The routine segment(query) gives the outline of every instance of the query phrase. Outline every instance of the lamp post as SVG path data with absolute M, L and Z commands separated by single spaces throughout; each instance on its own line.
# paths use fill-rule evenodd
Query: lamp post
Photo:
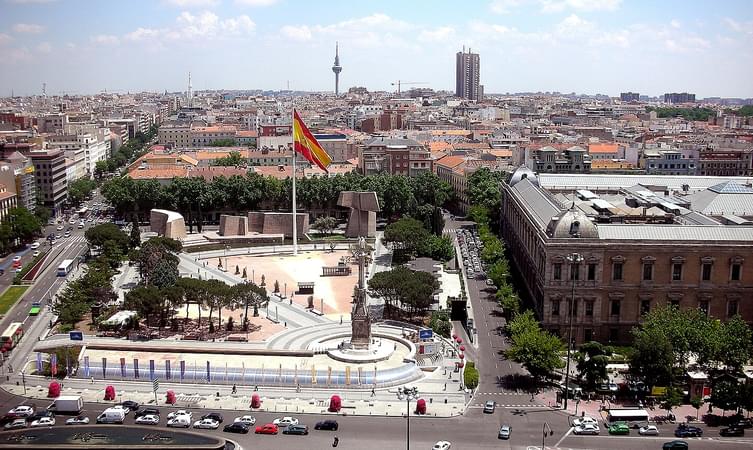
M 410 450 L 410 404 L 411 400 L 418 398 L 418 389 L 415 387 L 411 388 L 405 387 L 401 387 L 397 389 L 398 393 L 398 399 L 402 399 L 403 396 L 405 396 L 407 403 L 406 418 L 407 418 L 406 441 L 406 449 Z
M 542 441 L 541 450 L 545 450 L 545 437 L 553 435 L 553 431 L 547 422 L 544 422 L 542 429 Z
M 576 270 L 580 270 L 578 265 L 583 261 L 583 256 L 577 253 L 573 253 L 566 257 L 571 265 L 570 271 L 571 283 L 572 286 L 571 297 L 568 308 L 568 323 L 567 346 L 567 355 L 565 381 L 565 388 L 563 409 L 567 410 L 569 394 L 570 363 L 571 357 L 572 338 L 573 316 L 573 308 L 575 300 L 575 294 Z

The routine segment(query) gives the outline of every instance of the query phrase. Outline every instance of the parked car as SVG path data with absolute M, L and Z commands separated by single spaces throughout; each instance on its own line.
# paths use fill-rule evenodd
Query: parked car
M 665 442 L 662 447 L 662 450 L 688 450 L 689 446 L 687 442 L 679 440 L 673 440 L 675 441 Z
M 216 429 L 218 428 L 220 423 L 216 420 L 209 418 L 205 418 L 207 419 L 202 419 L 198 421 L 194 422 L 193 426 L 194 428 L 203 429 Z
M 40 246 L 39 242 L 35 242 L 31 244 L 30 248 L 33 250 L 35 250 L 39 248 Z
M 191 422 L 189 416 L 185 415 L 180 415 L 168 420 L 166 425 L 169 427 L 183 428 L 187 428 L 191 426 Z
M 483 413 L 494 413 L 495 411 L 496 403 L 493 401 L 486 401 L 484 405 Z
M 748 429 L 749 428 L 753 428 L 753 419 L 747 418 L 741 418 L 734 422 L 735 423 L 730 424 L 730 427 L 735 427 Z
M 703 430 L 698 427 L 681 424 L 675 431 L 675 437 L 701 437 L 703 434 Z
M 27 422 L 25 418 L 17 418 L 12 421 L 4 426 L 4 430 L 9 430 L 22 429 L 27 427 Z
M 32 257 L 36 258 L 37 257 L 40 255 L 40 251 L 36 250 L 32 253 Z
M 140 410 L 134 413 L 134 417 L 137 418 L 143 416 L 150 415 L 159 416 L 160 412 L 158 408 L 149 407 Z
M 608 429 L 608 433 L 612 435 L 625 435 L 629 434 L 630 429 L 626 422 L 616 422 L 611 424 Z
M 75 417 L 69 418 L 65 421 L 66 425 L 84 425 L 89 424 L 90 419 L 86 416 L 80 415 Z
M 653 425 L 647 425 L 639 428 L 639 433 L 640 435 L 653 436 L 658 436 L 659 432 L 657 427 Z
M 216 412 L 211 412 L 201 416 L 201 419 L 211 419 L 217 421 L 218 423 L 222 423 L 224 419 L 223 420 L 223 416 L 220 413 Z
M 54 418 L 55 416 L 55 412 L 51 410 L 44 409 L 42 410 L 38 410 L 31 416 L 27 417 L 27 421 L 31 422 L 32 421 L 37 420 L 44 417 L 49 417 Z
M 223 430 L 224 432 L 239 433 L 246 434 L 249 432 L 250 426 L 243 422 L 234 422 L 224 426 Z
M 187 416 L 189 421 L 190 421 L 192 417 L 192 413 L 190 411 L 182 410 L 178 410 L 168 414 L 168 419 L 172 419 L 178 416 Z
M 26 418 L 34 414 L 34 408 L 30 406 L 21 405 L 12 409 L 7 413 L 10 415 L 19 418 Z
M 44 426 L 50 427 L 55 425 L 56 421 L 54 417 L 42 417 L 38 419 L 31 422 L 30 427 L 34 428 L 37 427 L 46 427 Z
M 731 426 L 730 427 L 722 428 L 720 431 L 720 435 L 723 436 L 729 437 L 736 436 L 744 436 L 745 432 L 745 429 L 741 427 Z
M 600 432 L 598 425 L 587 423 L 580 426 L 576 426 L 573 431 L 575 435 L 598 435 Z
M 256 419 L 252 416 L 248 415 L 244 415 L 244 416 L 234 418 L 234 422 L 240 422 L 245 424 L 249 426 L 255 425 L 256 421 Z
M 448 441 L 437 441 L 432 448 L 432 450 L 449 450 L 451 447 L 451 443 Z
M 511 434 L 511 427 L 507 425 L 502 425 L 499 430 L 498 433 L 498 439 L 509 439 Z
M 136 424 L 151 425 L 158 425 L 161 418 L 157 415 L 149 414 L 146 415 L 142 415 L 136 418 L 135 422 Z
M 308 426 L 300 424 L 295 425 L 290 425 L 283 429 L 282 434 L 309 435 L 309 430 Z
M 138 402 L 128 400 L 120 403 L 120 405 L 126 408 L 130 411 L 134 411 L 134 412 L 138 410 L 140 406 Z
M 296 425 L 299 423 L 298 419 L 292 417 L 286 416 L 281 418 L 277 418 L 273 420 L 273 424 L 280 427 L 284 427 L 290 425 Z
M 278 425 L 271 423 L 273 424 L 266 424 L 261 426 L 257 426 L 255 430 L 255 434 L 270 434 L 274 435 L 278 434 L 279 429 Z
M 314 427 L 315 430 L 324 430 L 337 431 L 339 427 L 338 422 L 334 420 L 325 420 L 323 421 L 317 422 Z
M 584 417 L 574 419 L 573 424 L 575 427 L 584 425 L 585 424 L 589 424 L 598 425 L 598 421 L 594 418 L 589 416 L 582 416 Z

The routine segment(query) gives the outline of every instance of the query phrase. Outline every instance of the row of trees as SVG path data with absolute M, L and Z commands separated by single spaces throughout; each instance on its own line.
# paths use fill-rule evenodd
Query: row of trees
M 37 206 L 35 213 L 32 213 L 24 207 L 16 207 L 9 210 L 7 216 L 0 225 L 0 254 L 6 254 L 18 245 L 25 242 L 29 242 L 37 237 L 41 235 L 41 231 L 44 224 L 49 220 L 50 214 L 49 210 L 41 206 Z
M 414 257 L 428 257 L 440 261 L 447 261 L 454 256 L 454 248 L 452 242 L 448 237 L 434 234 L 428 230 L 423 222 L 410 217 L 404 217 L 386 227 L 383 239 L 395 252 L 395 256 L 398 261 L 407 260 Z M 439 216 L 441 221 L 441 211 Z
M 561 353 L 564 349 L 564 345 L 559 338 L 546 331 L 541 329 L 532 311 L 528 310 L 515 316 L 507 325 L 507 331 L 511 345 L 505 352 L 506 357 L 511 360 L 520 363 L 530 374 L 537 383 L 541 381 L 557 369 L 564 367 L 564 362 L 561 357 Z
M 647 111 L 656 111 L 658 118 L 669 118 L 680 117 L 690 121 L 706 121 L 710 117 L 716 115 L 716 111 L 712 108 L 698 107 L 689 108 L 667 107 L 647 107 Z
M 158 127 L 156 124 L 149 129 L 147 133 L 137 132 L 134 137 L 130 139 L 127 143 L 111 154 L 110 158 L 95 163 L 94 175 L 98 180 L 106 173 L 112 173 L 139 157 L 146 153 L 146 145 L 157 135 Z
M 291 208 L 292 182 L 290 178 L 282 180 L 249 172 L 246 176 L 215 177 L 209 182 L 200 177 L 176 178 L 168 185 L 163 186 L 156 180 L 134 180 L 129 177 L 115 178 L 104 183 L 100 191 L 121 217 L 136 215 L 145 218 L 153 207 L 179 211 L 186 219 L 190 228 L 194 225 L 200 227 L 205 213 L 214 211 L 235 212 L 263 209 L 287 209 Z M 367 177 L 354 172 L 330 177 L 311 177 L 297 181 L 297 201 L 300 208 L 311 210 L 338 211 L 337 202 L 341 191 L 375 191 L 379 199 L 382 217 L 397 218 L 407 214 L 426 223 L 431 223 L 435 208 L 447 202 L 452 194 L 452 188 L 432 173 L 424 173 L 417 177 L 411 177 L 383 174 Z
M 405 313 L 409 319 L 417 315 L 423 316 L 431 306 L 434 292 L 439 288 L 439 281 L 429 272 L 415 271 L 403 266 L 397 266 L 388 271 L 377 272 L 368 280 L 368 287 L 370 295 L 382 298 L 385 303 L 385 316 L 392 318 L 399 318 Z
M 96 181 L 86 177 L 83 177 L 68 184 L 67 193 L 68 191 L 68 202 L 72 205 L 78 205 L 88 197 L 96 189 L 97 185 Z

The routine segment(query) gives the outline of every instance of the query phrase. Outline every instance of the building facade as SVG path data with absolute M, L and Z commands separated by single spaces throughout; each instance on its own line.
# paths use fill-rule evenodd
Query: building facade
M 57 149 L 52 150 L 32 151 L 27 154 L 31 159 L 34 168 L 37 185 L 37 190 L 45 206 L 49 207 L 53 210 L 53 214 L 57 214 L 66 200 L 67 196 L 66 160 L 64 150 Z
M 631 92 L 620 93 L 620 100 L 624 102 L 631 102 L 635 101 L 636 102 L 640 100 L 640 96 L 639 93 Z
M 416 176 L 425 171 L 433 172 L 433 162 L 430 151 L 425 147 L 413 139 L 403 138 L 375 137 L 363 144 L 359 151 L 359 167 L 364 175 L 370 175 L 384 172 L 394 175 Z
M 461 98 L 478 101 L 481 99 L 480 86 L 480 59 L 479 54 L 471 52 L 469 47 L 467 54 L 463 48 L 463 51 L 456 54 L 456 96 Z
M 699 152 L 699 175 L 722 176 L 753 176 L 753 149 L 744 150 L 732 149 L 706 149 Z

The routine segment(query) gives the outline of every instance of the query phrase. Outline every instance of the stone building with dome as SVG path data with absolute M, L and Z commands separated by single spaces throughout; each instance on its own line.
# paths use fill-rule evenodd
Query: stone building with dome
M 637 175 L 538 174 L 522 166 L 502 186 L 501 230 L 526 291 L 544 328 L 563 337 L 567 334 L 569 302 L 573 298 L 573 340 L 579 343 L 591 340 L 624 345 L 631 342 L 630 331 L 647 311 L 668 303 L 684 308 L 699 308 L 722 321 L 738 313 L 749 323 L 753 321 L 753 177 L 693 177 Z

